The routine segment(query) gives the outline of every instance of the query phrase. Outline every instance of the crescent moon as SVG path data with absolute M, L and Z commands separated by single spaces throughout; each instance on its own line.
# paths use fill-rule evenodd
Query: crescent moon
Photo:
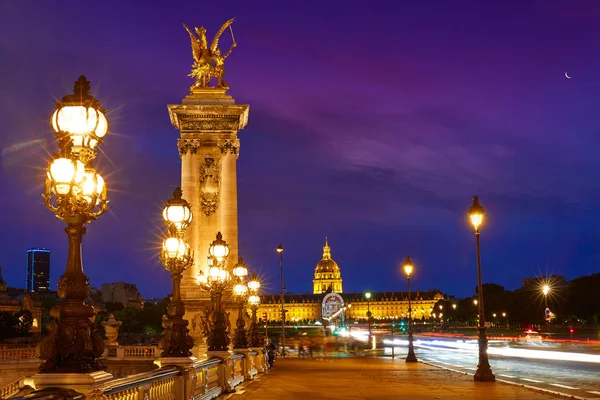
M 565 77 L 568 79 L 570 79 L 573 78 L 569 76 L 567 71 L 566 73 L 565 71 Z

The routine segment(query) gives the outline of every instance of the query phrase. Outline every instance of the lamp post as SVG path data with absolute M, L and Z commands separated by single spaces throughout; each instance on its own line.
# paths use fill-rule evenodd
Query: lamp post
M 367 313 L 368 331 L 368 345 L 372 344 L 371 343 L 371 334 L 372 336 L 371 329 L 371 318 L 372 314 L 370 310 L 370 304 L 371 292 L 366 292 L 365 295 L 366 300 L 367 298 L 368 309 Z
M 487 351 L 487 343 L 485 322 L 481 270 L 480 243 L 480 227 L 483 221 L 485 211 L 478 201 L 478 196 L 473 196 L 473 203 L 469 208 L 467 213 L 474 228 L 476 239 L 477 266 L 478 282 L 478 300 L 473 302 L 478 306 L 479 322 L 478 326 L 479 336 L 478 342 L 479 348 L 479 360 L 476 372 L 474 376 L 474 380 L 479 381 L 487 381 L 494 382 L 495 378 L 490 366 Z
M 165 203 L 162 214 L 167 228 L 167 236 L 164 240 L 160 257 L 160 262 L 171 275 L 173 287 L 172 298 L 167 310 L 167 317 L 164 334 L 160 341 L 162 349 L 161 357 L 188 357 L 192 354 L 190 350 L 194 344 L 194 340 L 188 333 L 188 321 L 183 318 L 185 311 L 180 289 L 183 270 L 193 264 L 193 256 L 191 248 L 184 240 L 185 232 L 192 220 L 192 214 L 189 203 L 183 199 L 181 190 L 178 186 L 173 193 L 173 198 Z
M 49 324 L 49 331 L 40 344 L 40 356 L 44 361 L 40 367 L 40 372 L 92 372 L 101 370 L 103 366 L 99 359 L 104 350 L 104 342 L 98 334 L 91 319 L 95 314 L 94 307 L 83 302 L 89 297 L 89 287 L 88 278 L 83 272 L 81 248 L 82 238 L 86 231 L 85 226 L 107 210 L 107 189 L 103 178 L 93 166 L 97 148 L 108 131 L 108 122 L 101 104 L 90 93 L 90 83 L 83 74 L 75 83 L 73 93 L 56 102 L 56 109 L 51 117 L 51 123 L 60 149 L 49 164 L 43 197 L 47 208 L 68 225 L 65 230 L 69 239 L 68 255 L 65 273 L 60 277 L 58 285 L 58 295 L 61 300 L 60 304 L 51 310 L 51 314 L 56 320 Z
M 255 274 L 253 273 L 248 284 L 249 294 L 248 301 L 250 305 L 252 312 L 252 320 L 250 328 L 249 336 L 250 342 L 250 347 L 263 347 L 263 340 L 262 336 L 259 331 L 258 327 L 257 318 L 257 312 L 260 302 L 259 290 L 260 288 L 260 282 Z
M 409 256 L 407 256 L 403 266 L 404 271 L 407 277 L 408 291 L 408 312 L 409 316 L 408 327 L 408 354 L 406 358 L 406 362 L 416 362 L 418 361 L 415 355 L 414 350 L 413 342 L 412 321 L 411 295 L 410 283 L 411 275 L 414 269 L 414 266 Z
M 234 349 L 244 349 L 248 347 L 247 333 L 245 327 L 245 308 L 248 298 L 248 287 L 245 282 L 246 277 L 248 273 L 248 270 L 241 257 L 239 257 L 238 262 L 233 270 L 233 274 L 236 278 L 237 282 L 234 286 L 233 291 L 235 297 L 238 303 L 238 317 L 236 323 L 236 328 L 233 340 L 233 345 Z
M 281 313 L 281 326 L 282 330 L 281 337 L 281 342 L 282 346 L 281 357 L 285 359 L 285 321 L 284 298 L 284 291 L 285 289 L 283 277 L 283 247 L 280 243 L 276 249 L 280 256 L 280 291 Z
M 545 318 L 546 330 L 549 331 L 549 321 L 550 323 L 549 313 L 550 311 L 548 305 L 548 296 L 551 290 L 551 288 L 548 284 L 544 284 L 542 287 L 542 292 L 544 297 L 545 303 Z
M 209 292 L 211 297 L 211 305 L 212 311 L 208 328 L 209 331 L 207 341 L 208 351 L 228 351 L 230 340 L 226 319 L 222 303 L 222 295 L 224 290 L 229 287 L 231 278 L 229 273 L 225 267 L 225 262 L 229 253 L 229 248 L 226 242 L 222 238 L 221 232 L 218 232 L 215 240 L 211 244 L 209 248 L 209 255 L 207 263 L 209 268 L 207 276 L 201 271 L 198 277 L 199 286 Z

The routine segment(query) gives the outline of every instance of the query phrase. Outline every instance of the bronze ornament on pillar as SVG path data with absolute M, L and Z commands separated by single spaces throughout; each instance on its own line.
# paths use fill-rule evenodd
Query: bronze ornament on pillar
M 180 288 L 183 271 L 193 264 L 193 255 L 190 247 L 184 239 L 186 229 L 191 222 L 193 217 L 189 203 L 183 199 L 181 190 L 178 186 L 173 193 L 173 198 L 164 204 L 163 218 L 167 227 L 168 234 L 164 240 L 160 256 L 160 262 L 171 275 L 173 286 L 173 291 L 170 303 L 167 310 L 167 318 L 164 324 L 165 330 L 160 342 L 162 350 L 161 357 L 188 357 L 192 354 L 190 350 L 194 344 L 194 339 L 189 335 L 188 322 L 184 317 L 185 311 Z
M 50 314 L 54 319 L 48 326 L 48 333 L 40 343 L 40 356 L 44 361 L 40 366 L 40 372 L 91 372 L 101 370 L 103 366 L 99 359 L 104 350 L 104 342 L 98 334 L 92 320 L 95 314 L 94 307 L 83 302 L 90 296 L 88 278 L 83 271 L 81 248 L 82 238 L 86 231 L 85 226 L 107 210 L 107 189 L 103 178 L 93 167 L 96 151 L 108 130 L 108 122 L 101 104 L 90 93 L 90 83 L 83 74 L 75 83 L 73 93 L 56 102 L 56 109 L 50 118 L 59 147 L 59 153 L 54 155 L 48 167 L 44 196 L 45 206 L 60 219 L 65 221 L 69 244 L 66 270 L 59 280 L 57 293 L 62 302 L 51 310 Z

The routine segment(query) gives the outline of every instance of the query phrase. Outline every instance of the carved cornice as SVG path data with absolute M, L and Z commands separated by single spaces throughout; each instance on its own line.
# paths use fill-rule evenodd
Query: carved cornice
M 222 118 L 213 116 L 209 118 L 199 118 L 200 116 L 187 116 L 180 121 L 180 129 L 182 132 L 211 131 L 237 131 L 239 127 L 239 122 L 238 118 Z
M 221 139 L 217 140 L 217 146 L 221 151 L 222 154 L 228 154 L 228 153 L 236 155 L 236 158 L 240 157 L 239 156 L 240 144 L 240 140 L 236 138 L 237 139 Z
M 241 104 L 208 104 L 174 104 L 168 105 L 169 113 L 172 124 L 182 132 L 189 133 L 195 131 L 230 131 L 237 131 L 247 126 L 249 106 Z

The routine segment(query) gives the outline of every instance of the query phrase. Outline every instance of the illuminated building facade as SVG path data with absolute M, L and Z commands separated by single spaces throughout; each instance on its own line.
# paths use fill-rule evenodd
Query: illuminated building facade
M 27 271 L 26 290 L 29 292 L 41 292 L 50 290 L 50 250 L 39 248 L 32 248 L 27 250 Z
M 315 266 L 312 294 L 284 294 L 284 308 L 286 312 L 286 322 L 291 323 L 317 321 L 330 316 L 338 309 L 345 306 L 345 319 L 356 320 L 366 319 L 367 310 L 371 310 L 374 320 L 408 318 L 408 293 L 404 291 L 394 291 L 372 292 L 369 302 L 363 293 L 343 293 L 341 273 L 339 266 L 331 257 L 331 249 L 326 238 L 321 261 Z M 434 307 L 437 302 L 446 298 L 439 290 L 422 291 L 416 290 L 411 293 L 411 303 L 414 319 L 429 319 L 435 313 Z M 258 313 L 259 318 L 265 316 L 269 322 L 281 321 L 281 305 L 278 293 L 261 296 L 261 303 Z M 404 279 L 398 279 L 397 286 L 405 285 Z

